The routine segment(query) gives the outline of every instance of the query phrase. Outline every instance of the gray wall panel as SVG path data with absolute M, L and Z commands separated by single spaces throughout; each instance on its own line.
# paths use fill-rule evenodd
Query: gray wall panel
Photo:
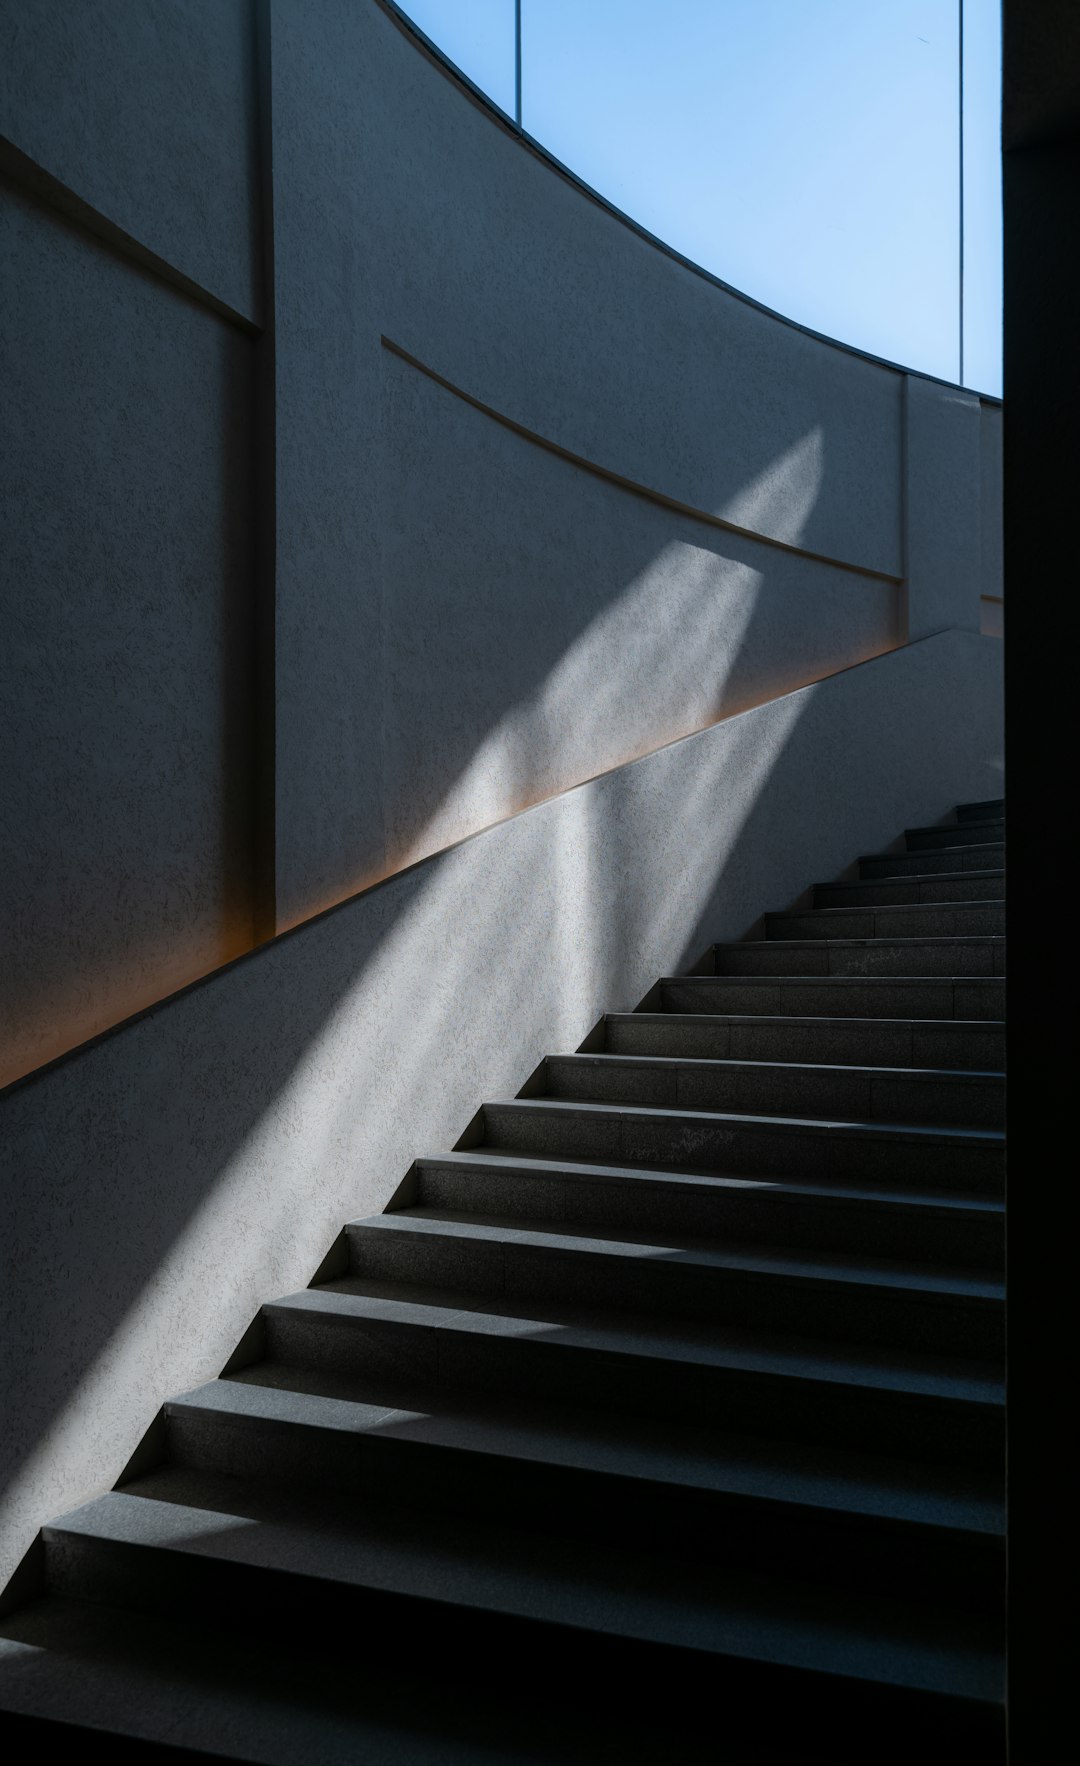
M 0 1031 L 5 1079 L 36 1065 L 224 960 L 250 942 L 250 339 L 41 208 L 0 191 L 0 309 L 3 479 L 0 530 L 6 585 L 0 690 L 6 726 L 0 783 L 0 932 L 4 945 Z
M 0 0 L 0 134 L 125 232 L 247 318 L 259 318 L 253 0 Z

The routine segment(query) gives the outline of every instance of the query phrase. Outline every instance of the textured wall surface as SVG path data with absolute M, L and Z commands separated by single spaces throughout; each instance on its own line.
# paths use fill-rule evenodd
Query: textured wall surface
M 257 272 L 257 178 L 252 0 L 37 0 L 0 0 L 0 135 L 125 232 L 247 318 L 258 319 L 261 299 Z
M 712 940 L 740 937 L 763 910 L 791 905 L 806 887 L 963 801 L 1001 792 L 1000 643 L 954 631 L 884 656 L 738 716 L 565 794 L 425 862 L 247 957 L 0 1098 L 0 1141 L 10 1210 L 2 1241 L 0 1340 L 4 1341 L 3 1577 L 28 1547 L 39 1524 L 114 1482 L 165 1397 L 218 1373 L 263 1300 L 307 1284 L 345 1219 L 384 1208 L 417 1155 L 453 1144 L 484 1099 L 516 1093 L 544 1053 L 575 1049 L 605 1010 L 633 1009 L 657 977 L 692 962 Z
M 0 194 L 19 244 L 6 272 L 15 366 L 8 544 L 34 567 L 17 585 L 35 662 L 22 683 L 23 776 L 11 784 L 13 989 L 0 1078 L 22 1070 L 207 970 L 251 933 L 285 928 L 449 842 L 726 714 L 932 630 L 986 625 L 980 572 L 994 568 L 984 475 L 995 468 L 976 400 L 865 359 L 762 312 L 670 256 L 560 173 L 469 95 L 373 0 L 0 0 Z M 102 713 L 86 709 L 87 682 L 108 698 L 100 652 L 113 642 L 115 693 Z M 63 256 L 51 178 L 74 193 Z M 253 690 L 241 679 L 240 652 L 258 655 Z M 65 284 L 36 299 L 34 273 Z M 121 648 L 110 597 L 125 608 Z
M 207 311 L 126 263 L 93 238 L 9 191 L 0 204 L 0 449 L 5 462 L 0 511 L 6 601 L 0 677 L 5 762 L 0 771 L 0 1082 L 26 1071 L 250 945 L 250 529 L 249 454 L 251 341 Z

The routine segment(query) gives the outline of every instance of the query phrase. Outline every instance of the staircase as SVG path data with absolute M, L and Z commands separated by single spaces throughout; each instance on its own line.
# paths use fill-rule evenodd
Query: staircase
M 638 1012 L 611 1014 L 586 1052 L 550 1056 L 520 1097 L 488 1103 L 464 1146 L 417 1162 L 395 1211 L 349 1225 L 319 1284 L 267 1306 L 225 1376 L 166 1405 L 141 1472 L 44 1530 L 46 1594 L 0 1623 L 0 1705 L 35 1747 L 57 1723 L 107 1731 L 119 1759 L 191 1750 L 257 1762 L 739 1762 L 1003 1762 L 1003 1383 L 1004 803 L 962 804 L 952 825 L 908 830 L 903 851 L 860 859 L 857 880 L 816 885 L 811 908 L 765 915 L 763 938 L 715 947 L 713 972 L 661 979 Z

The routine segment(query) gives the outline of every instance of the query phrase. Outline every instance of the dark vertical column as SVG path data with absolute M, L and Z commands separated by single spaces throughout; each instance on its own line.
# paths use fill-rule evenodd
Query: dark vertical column
M 964 0 L 958 0 L 958 257 L 958 383 L 964 385 L 964 318 L 965 222 L 964 101 Z
M 277 549 L 276 348 L 272 104 L 272 29 L 271 0 L 252 0 L 256 51 L 258 158 L 260 173 L 259 229 L 263 328 L 256 345 L 253 448 L 255 511 L 254 662 L 254 783 L 253 918 L 256 943 L 274 935 L 277 929 L 276 700 Z
M 1004 381 L 1004 566 L 1011 593 L 1005 639 L 1009 861 L 1008 1172 L 1010 1587 L 1009 1758 L 1018 1766 L 1056 1759 L 1070 1724 L 1074 1677 L 1058 1603 L 1072 1591 L 1076 1501 L 1075 1449 L 1070 1445 L 1075 1402 L 1077 1250 L 1069 1220 L 1075 1184 L 1076 1016 L 1075 967 L 1063 909 L 1074 884 L 1070 838 L 1075 821 L 1076 736 L 1080 675 L 1076 645 L 1066 628 L 1074 620 L 1076 507 L 1080 465 L 1080 14 L 1074 0 L 1005 0 L 1003 17 Z

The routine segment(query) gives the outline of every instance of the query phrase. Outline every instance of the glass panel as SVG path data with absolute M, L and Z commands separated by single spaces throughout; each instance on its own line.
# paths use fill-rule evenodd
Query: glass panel
M 964 0 L 964 153 L 965 167 L 964 382 L 978 391 L 1002 396 L 1002 239 L 1000 121 L 1001 0 Z
M 733 286 L 800 322 L 881 356 L 951 379 L 958 372 L 958 0 L 665 0 L 523 0 L 523 120 L 525 128 L 589 183 L 654 233 Z
M 515 116 L 515 0 L 402 0 L 401 9 L 452 62 L 509 116 Z

